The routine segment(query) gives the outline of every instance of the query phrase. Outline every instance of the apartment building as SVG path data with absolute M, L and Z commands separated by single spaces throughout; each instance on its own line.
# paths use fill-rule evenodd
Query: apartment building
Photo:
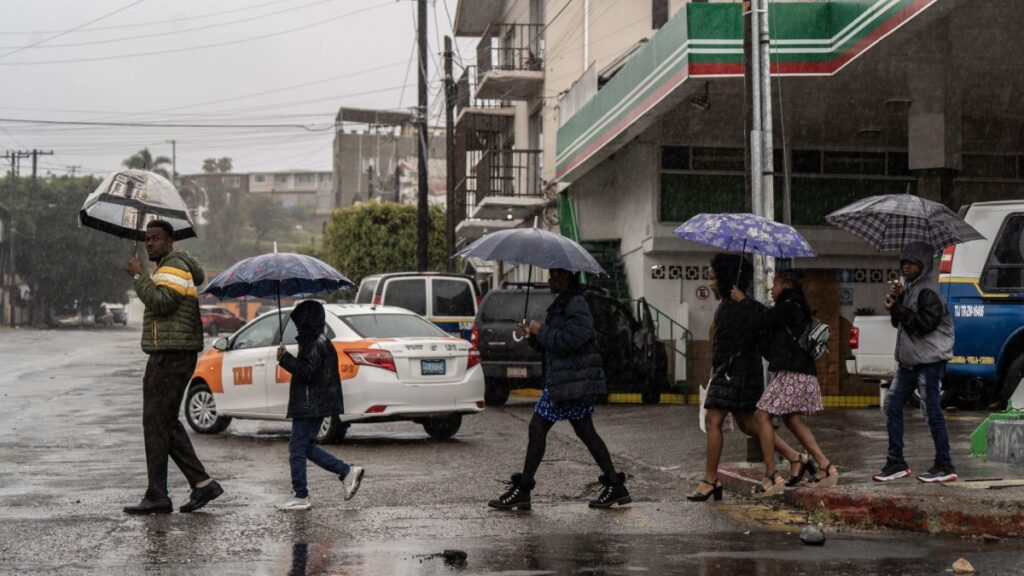
M 253 196 L 266 195 L 285 208 L 303 207 L 313 209 L 319 216 L 329 215 L 334 208 L 332 191 L 333 173 L 329 171 L 278 171 L 274 172 L 253 172 L 248 175 L 248 193 Z

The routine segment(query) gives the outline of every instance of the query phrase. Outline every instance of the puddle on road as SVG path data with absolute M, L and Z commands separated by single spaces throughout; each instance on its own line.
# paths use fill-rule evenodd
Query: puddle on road
M 281 555 L 255 574 L 279 574 L 291 576 L 330 574 L 362 575 L 463 574 L 680 574 L 710 576 L 785 576 L 813 574 L 872 576 L 944 574 L 958 557 L 968 557 L 982 575 L 1019 574 L 1020 545 L 1013 543 L 995 546 L 907 535 L 832 535 L 824 547 L 811 549 L 800 544 L 796 534 L 772 533 L 697 536 L 605 535 L 527 535 L 497 539 L 414 541 L 407 540 L 364 544 L 298 541 L 281 550 Z

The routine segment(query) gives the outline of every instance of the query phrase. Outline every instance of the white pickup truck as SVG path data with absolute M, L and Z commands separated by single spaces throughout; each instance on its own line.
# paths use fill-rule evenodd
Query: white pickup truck
M 850 336 L 850 345 L 853 357 L 847 359 L 847 371 L 852 374 L 856 374 L 868 379 L 883 381 L 892 381 L 897 367 L 894 354 L 896 342 L 896 329 L 891 325 L 890 317 L 887 315 L 855 316 Z

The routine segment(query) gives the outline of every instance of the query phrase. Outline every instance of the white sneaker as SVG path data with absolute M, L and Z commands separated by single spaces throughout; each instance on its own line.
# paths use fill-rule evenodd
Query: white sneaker
M 312 509 L 312 504 L 308 498 L 302 498 L 294 497 L 286 501 L 275 505 L 275 508 L 282 511 L 304 511 Z
M 357 492 L 364 474 L 364 469 L 359 466 L 351 466 L 348 474 L 341 478 L 345 495 L 345 501 L 350 500 Z

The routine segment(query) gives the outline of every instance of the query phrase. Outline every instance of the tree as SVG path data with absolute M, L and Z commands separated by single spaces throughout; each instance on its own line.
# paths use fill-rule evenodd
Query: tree
M 262 241 L 271 238 L 275 232 L 285 229 L 291 221 L 290 215 L 273 201 L 269 196 L 256 194 L 250 198 L 248 204 L 248 211 L 249 221 L 255 233 L 254 247 L 258 250 Z
M 135 169 L 148 170 L 170 179 L 170 174 L 166 167 L 172 164 L 171 159 L 165 156 L 160 156 L 153 158 L 148 148 L 144 148 L 123 161 L 123 165 L 130 169 Z
M 203 172 L 208 173 L 230 173 L 233 168 L 233 160 L 229 157 L 223 157 L 218 159 L 214 158 L 208 158 L 204 159 L 202 167 Z
M 106 301 L 124 302 L 127 291 L 131 288 L 131 279 L 122 271 L 129 255 L 129 242 L 93 229 L 79 227 L 74 218 L 87 197 L 101 182 L 91 177 L 64 178 L 38 179 L 34 191 L 26 178 L 19 183 L 20 192 L 12 209 L 17 211 L 18 249 L 16 255 L 17 271 L 30 287 L 32 318 L 34 322 L 46 321 L 52 312 L 79 306 L 90 306 Z
M 325 233 L 322 254 L 323 259 L 357 282 L 365 276 L 377 273 L 416 270 L 416 227 L 417 215 L 416 206 L 391 203 L 369 203 L 336 211 Z M 444 267 L 446 258 L 445 233 L 445 212 L 432 204 L 429 211 L 431 224 L 428 251 L 428 261 L 431 269 L 438 270 Z

